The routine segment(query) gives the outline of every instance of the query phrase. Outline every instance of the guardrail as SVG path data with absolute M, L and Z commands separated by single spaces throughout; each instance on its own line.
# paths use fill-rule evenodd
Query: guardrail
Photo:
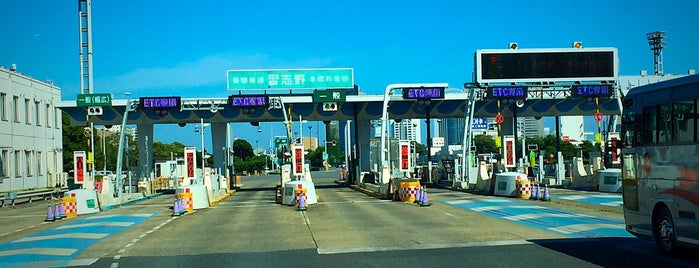
M 42 198 L 40 199 L 45 200 L 51 197 L 57 193 L 54 187 L 50 189 L 44 189 L 27 191 L 19 192 L 8 192 L 0 193 L 0 199 L 2 203 L 2 207 L 6 206 L 8 202 L 14 207 L 17 200 L 28 199 L 28 203 L 30 203 L 37 198 Z M 60 190 L 63 192 L 69 188 L 65 187 Z

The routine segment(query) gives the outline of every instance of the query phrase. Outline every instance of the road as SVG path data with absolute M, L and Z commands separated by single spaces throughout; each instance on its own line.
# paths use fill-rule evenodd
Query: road
M 339 187 L 332 181 L 337 177 L 335 172 L 313 172 L 320 201 L 302 213 L 293 207 L 274 204 L 276 176 L 245 177 L 241 189 L 217 206 L 200 210 L 178 217 L 171 217 L 172 195 L 164 195 L 95 214 L 43 224 L 45 204 L 26 204 L 14 209 L 3 208 L 0 212 L 0 266 L 41 266 L 142 267 L 201 266 L 224 267 L 307 267 L 332 266 L 338 267 L 414 265 L 428 267 L 499 266 L 542 267 L 653 266 L 670 264 L 677 267 L 690 267 L 699 262 L 696 252 L 689 251 L 671 257 L 658 253 L 653 243 L 632 237 L 623 230 L 623 217 L 619 207 L 575 201 L 597 193 L 571 192 L 564 190 L 552 190 L 554 201 L 546 202 L 479 195 L 442 189 L 428 189 L 432 206 L 422 207 L 409 203 L 379 200 L 346 187 Z M 584 196 L 570 199 L 555 198 L 559 196 Z

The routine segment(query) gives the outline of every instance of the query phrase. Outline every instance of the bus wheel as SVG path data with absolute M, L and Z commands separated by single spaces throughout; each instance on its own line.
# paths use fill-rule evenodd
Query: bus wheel
M 653 230 L 656 243 L 660 251 L 666 253 L 670 253 L 674 251 L 676 247 L 676 236 L 674 223 L 671 215 L 667 208 L 663 207 L 658 210 L 654 218 L 653 225 Z

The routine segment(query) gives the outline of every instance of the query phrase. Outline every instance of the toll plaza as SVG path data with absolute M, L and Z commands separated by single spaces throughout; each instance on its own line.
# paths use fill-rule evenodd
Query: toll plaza
M 391 180 L 415 179 L 413 147 L 410 143 L 388 137 L 389 121 L 399 122 L 404 119 L 425 119 L 428 125 L 427 148 L 433 143 L 430 133 L 430 119 L 463 118 L 468 122 L 477 117 L 494 117 L 498 127 L 501 155 L 497 162 L 503 171 L 523 168 L 516 159 L 530 157 L 518 154 L 513 145 L 518 138 L 515 123 L 518 117 L 556 117 L 556 126 L 560 125 L 558 117 L 570 115 L 593 115 L 598 118 L 620 114 L 620 93 L 616 82 L 618 75 L 618 57 L 616 48 L 566 48 L 562 49 L 502 49 L 480 50 L 475 53 L 475 81 L 464 84 L 461 92 L 447 92 L 448 83 L 432 83 L 389 84 L 382 94 L 365 94 L 354 83 L 354 73 L 352 68 L 243 70 L 228 71 L 228 88 L 233 94 L 216 98 L 187 98 L 176 96 L 154 96 L 129 99 L 116 99 L 107 104 L 86 100 L 99 94 L 81 94 L 78 101 L 63 101 L 57 106 L 69 114 L 72 125 L 138 125 L 139 163 L 152 163 L 153 124 L 210 124 L 210 137 L 214 148 L 230 148 L 229 122 L 248 122 L 254 125 L 264 122 L 285 122 L 290 149 L 295 138 L 292 132 L 293 122 L 346 120 L 344 151 L 348 159 L 348 182 L 388 196 L 394 193 L 397 184 Z M 484 173 L 470 146 L 462 146 L 462 153 L 455 157 L 451 165 L 456 172 L 451 185 L 457 188 L 473 187 Z M 227 171 L 229 165 L 226 161 L 229 150 L 213 150 L 214 168 Z M 561 184 L 563 177 L 562 156 L 559 149 L 556 178 L 552 184 Z M 372 122 L 381 124 L 380 139 L 370 137 Z M 466 124 L 463 144 L 471 144 L 472 124 Z M 303 179 L 295 171 L 292 180 Z M 145 174 L 150 174 L 151 166 L 147 164 Z M 596 141 L 602 143 L 599 130 Z M 193 175 L 192 180 L 203 181 Z M 214 188 L 222 188 L 220 181 Z

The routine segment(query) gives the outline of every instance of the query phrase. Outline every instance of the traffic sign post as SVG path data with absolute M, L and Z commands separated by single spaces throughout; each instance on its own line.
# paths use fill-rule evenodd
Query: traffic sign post
M 602 113 L 598 111 L 598 112 L 595 113 L 594 116 L 595 121 L 599 122 L 598 123 L 602 121 L 603 117 L 603 114 Z
M 498 124 L 502 124 L 504 121 L 504 116 L 501 114 L 499 114 L 495 116 L 495 122 Z

